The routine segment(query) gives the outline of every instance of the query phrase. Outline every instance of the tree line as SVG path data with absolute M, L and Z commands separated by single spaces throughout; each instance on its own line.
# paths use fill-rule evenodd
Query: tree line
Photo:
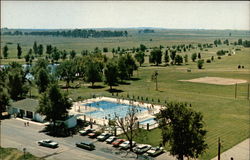
M 102 31 L 90 29 L 89 30 L 85 29 L 75 29 L 73 30 L 53 31 L 47 30 L 49 31 L 29 31 L 31 32 L 16 31 L 10 32 L 12 31 L 3 32 L 3 35 L 12 35 L 10 36 L 19 35 L 25 35 L 42 36 L 54 36 L 59 37 L 57 36 L 66 37 L 72 37 L 87 38 L 92 37 L 96 38 L 103 37 L 126 37 L 128 36 L 128 32 L 126 30 L 124 31 L 118 31 L 100 30 Z

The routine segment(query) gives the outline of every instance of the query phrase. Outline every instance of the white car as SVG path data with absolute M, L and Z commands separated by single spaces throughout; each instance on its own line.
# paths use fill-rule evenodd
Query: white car
M 118 138 L 114 136 L 109 137 L 106 141 L 106 142 L 110 144 Z
M 111 136 L 109 133 L 103 133 L 97 137 L 97 140 L 100 141 L 104 141 Z
M 43 140 L 38 141 L 38 144 L 42 146 L 53 148 L 57 148 L 58 147 L 58 143 L 54 141 L 47 139 Z
M 126 141 L 122 143 L 118 146 L 122 149 L 128 149 L 130 146 L 130 142 L 128 141 Z M 133 148 L 136 144 L 133 140 L 132 142 L 132 146 Z
M 159 155 L 164 152 L 163 147 L 152 147 L 151 149 L 147 151 L 147 153 L 149 156 L 153 156 L 154 157 L 158 155 Z
M 151 145 L 145 144 L 140 144 L 136 146 L 133 151 L 136 153 L 141 154 L 149 150 L 150 148 L 151 150 Z

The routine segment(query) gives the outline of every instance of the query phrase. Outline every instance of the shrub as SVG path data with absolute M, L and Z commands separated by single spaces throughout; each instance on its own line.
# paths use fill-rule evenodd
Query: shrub
M 218 50 L 216 54 L 219 56 L 221 56 L 225 55 L 225 53 L 229 52 L 224 50 L 219 50 L 219 52 Z
M 222 59 L 219 55 L 218 59 Z
M 204 61 L 203 58 L 202 60 L 198 60 L 197 63 L 197 65 L 198 69 L 202 69 Z
M 211 60 L 209 59 L 206 60 L 207 63 L 211 63 Z

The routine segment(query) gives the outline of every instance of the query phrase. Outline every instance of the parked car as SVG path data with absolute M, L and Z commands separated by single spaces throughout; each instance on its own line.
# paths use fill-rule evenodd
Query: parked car
M 100 132 L 95 132 L 97 131 L 90 133 L 88 135 L 89 138 L 95 138 L 100 135 Z
M 84 135 L 83 136 L 96 131 L 94 130 L 96 129 L 87 129 L 85 130 L 81 130 L 79 131 L 80 135 Z
M 110 144 L 116 140 L 118 138 L 114 136 L 110 136 L 107 140 L 106 138 L 106 142 Z
M 103 133 L 97 137 L 97 140 L 100 141 L 104 141 L 110 137 L 112 135 L 108 133 Z
M 38 141 L 38 144 L 42 146 L 53 148 L 57 148 L 58 147 L 58 143 L 54 141 L 47 139 L 43 140 Z
M 94 150 L 95 148 L 95 146 L 92 142 L 84 141 L 83 142 L 77 143 L 76 144 L 77 147 L 89 150 Z
M 159 155 L 164 152 L 162 147 L 152 147 L 151 149 L 147 151 L 147 153 L 149 156 L 153 156 L 154 157 L 158 155 Z
M 125 142 L 125 139 L 118 139 L 113 142 L 112 143 L 113 147 L 118 147 L 121 143 Z
M 144 144 L 140 144 L 136 146 L 133 151 L 138 154 L 142 154 L 147 151 L 151 148 L 151 145 Z
M 130 146 L 130 142 L 128 141 L 126 141 L 122 143 L 118 146 L 122 148 L 120 149 L 124 149 L 125 150 L 129 148 Z M 136 144 L 133 140 L 132 142 L 132 146 L 133 148 Z

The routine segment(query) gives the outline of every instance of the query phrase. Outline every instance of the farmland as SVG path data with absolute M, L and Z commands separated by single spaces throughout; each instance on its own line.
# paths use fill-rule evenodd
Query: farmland
M 149 103 L 164 104 L 164 101 L 178 101 L 191 103 L 193 108 L 197 111 L 201 112 L 204 116 L 205 128 L 208 132 L 206 140 L 209 147 L 205 154 L 202 155 L 201 159 L 210 159 L 216 156 L 217 152 L 217 141 L 219 137 L 222 141 L 222 151 L 226 150 L 249 137 L 249 101 L 247 98 L 247 88 L 250 81 L 250 65 L 249 61 L 250 57 L 250 48 L 245 48 L 241 46 L 229 45 L 219 45 L 218 47 L 208 48 L 201 50 L 197 48 L 192 49 L 185 52 L 177 53 L 183 56 L 187 54 L 189 59 L 187 64 L 163 66 L 163 64 L 159 66 L 152 66 L 148 61 L 148 57 L 150 50 L 146 52 L 145 63 L 134 74 L 134 79 L 126 81 L 126 84 L 120 84 L 114 88 L 121 90 L 118 96 L 121 98 L 127 98 L 128 96 L 143 97 L 149 97 Z M 23 55 L 27 54 L 29 48 L 32 48 L 34 41 L 40 44 L 56 46 L 60 50 L 74 50 L 78 53 L 77 56 L 81 56 L 80 53 L 83 49 L 92 50 L 96 47 L 102 48 L 107 47 L 109 52 L 105 53 L 108 57 L 112 57 L 111 49 L 119 47 L 125 49 L 137 47 L 142 43 L 149 48 L 163 46 L 163 47 L 181 44 L 191 44 L 195 46 L 199 43 L 203 44 L 208 43 L 213 43 L 214 39 L 219 39 L 223 40 L 228 39 L 230 43 L 236 41 L 240 38 L 244 40 L 249 40 L 249 32 L 245 31 L 226 31 L 194 30 L 156 30 L 156 33 L 140 34 L 134 29 L 128 30 L 129 36 L 116 38 L 71 38 L 39 36 L 2 36 L 1 45 L 2 46 L 8 43 L 9 51 L 9 59 L 1 59 L 1 64 L 7 64 L 12 61 L 16 61 L 25 64 L 25 59 L 17 59 L 16 52 L 16 44 L 19 42 L 23 49 Z M 69 89 L 69 95 L 72 99 L 85 98 L 91 97 L 93 94 L 101 96 L 112 96 L 108 91 L 109 87 L 100 82 L 95 84 L 103 87 L 93 89 L 89 88 L 89 84 L 81 80 L 77 80 L 72 86 L 76 85 L 77 83 L 81 84 L 80 88 L 73 89 Z M 178 81 L 199 78 L 201 77 L 213 77 L 232 78 L 245 80 L 249 83 L 238 84 L 236 99 L 235 97 L 235 85 L 218 85 Z M 205 61 L 203 69 L 197 69 L 197 63 L 191 61 L 191 54 L 200 52 L 202 57 Z M 160 130 L 156 129 L 146 133 L 156 137 L 148 140 L 148 144 L 159 145 L 160 139 Z M 225 55 L 218 59 L 216 53 L 220 49 L 227 50 L 233 50 L 238 49 L 235 53 L 230 56 Z M 159 74 L 158 81 L 159 90 L 155 91 L 155 84 L 151 79 L 151 74 L 157 70 Z M 39 97 L 36 86 L 32 90 L 33 97 Z M 216 59 L 210 63 L 206 63 L 206 59 L 210 59 L 213 55 Z M 244 66 L 244 68 L 238 69 L 238 65 Z M 61 85 L 65 85 L 65 82 L 60 82 Z M 188 68 L 192 72 L 187 72 Z M 228 33 L 232 33 L 231 37 Z

